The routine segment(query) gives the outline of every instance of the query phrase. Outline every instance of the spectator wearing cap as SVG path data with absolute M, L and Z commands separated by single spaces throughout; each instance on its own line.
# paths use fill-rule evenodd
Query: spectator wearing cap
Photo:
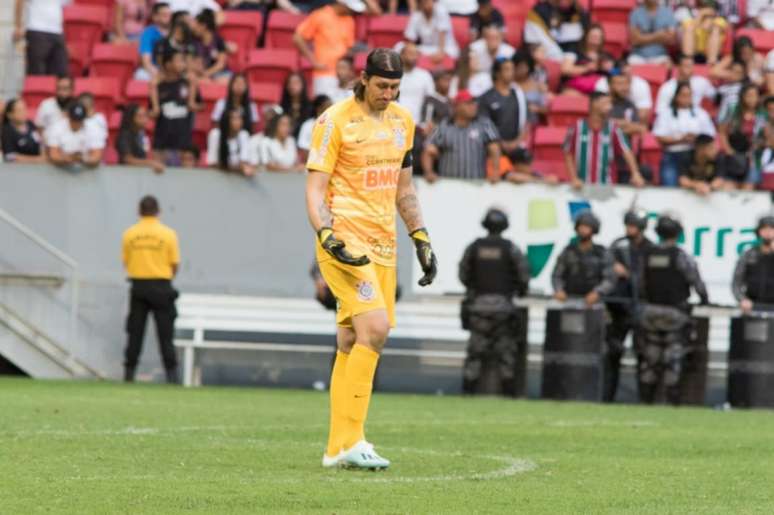
M 41 163 L 47 161 L 42 154 L 42 139 L 36 127 L 28 118 L 26 105 L 22 98 L 10 100 L 6 105 L 3 113 L 2 126 L 0 130 L 0 141 L 5 162 L 30 163 Z
M 608 77 L 601 77 L 597 82 L 594 90 L 604 92 L 611 92 L 610 87 L 609 77 L 614 76 L 622 76 L 626 78 L 628 89 L 626 96 L 636 108 L 638 112 L 638 117 L 645 123 L 649 123 L 653 112 L 653 99 L 650 85 L 646 80 L 638 76 L 632 74 L 630 64 L 624 60 L 620 60 L 615 63 L 614 69 L 610 70 Z
M 692 147 L 698 135 L 703 134 L 715 137 L 716 131 L 712 121 L 706 111 L 693 105 L 691 86 L 689 82 L 679 82 L 669 109 L 659 112 L 653 127 L 653 133 L 661 144 L 663 149 L 660 173 L 661 184 L 667 186 L 677 186 L 679 170 L 690 156 Z
M 473 96 L 466 90 L 461 90 L 455 98 L 453 118 L 442 122 L 427 141 L 422 156 L 422 166 L 425 179 L 432 183 L 441 178 L 474 179 L 488 179 L 493 182 L 501 179 L 499 135 L 496 128 L 489 119 L 477 116 L 478 106 Z M 492 161 L 491 174 L 487 174 L 486 158 Z M 437 172 L 434 165 L 437 159 Z
M 26 39 L 26 69 L 27 75 L 64 75 L 68 73 L 68 54 L 66 45 L 63 35 L 63 8 L 71 0 L 15 0 L 14 9 L 14 16 L 15 28 L 13 34 L 14 43 Z M 26 6 L 26 26 L 23 25 Z
M 514 63 L 508 59 L 498 59 L 494 64 L 492 71 L 493 87 L 478 99 L 480 116 L 491 120 L 499 132 L 501 153 L 510 159 L 514 158 L 516 150 L 525 145 L 525 141 L 529 133 L 528 120 L 528 108 L 526 98 L 522 90 L 514 81 Z
M 80 165 L 91 168 L 98 166 L 101 161 L 104 149 L 104 141 L 93 139 L 86 127 L 85 121 L 87 117 L 87 112 L 84 106 L 78 102 L 72 102 L 68 108 L 68 117 L 59 121 L 48 130 L 46 137 L 49 161 L 54 165 L 67 167 Z
M 44 137 L 47 130 L 60 120 L 66 118 L 66 109 L 73 99 L 74 83 L 72 77 L 66 76 L 57 77 L 55 89 L 55 96 L 44 99 L 40 104 L 38 108 L 35 120 L 35 124 L 40 132 Z
M 622 131 L 610 118 L 612 103 L 609 93 L 593 92 L 590 96 L 590 111 L 587 118 L 579 120 L 568 129 L 563 148 L 566 164 L 573 188 L 580 189 L 585 184 L 614 184 L 618 182 L 618 171 L 615 158 L 622 157 L 629 169 L 632 184 L 639 187 L 644 185 L 645 181 L 641 175 L 635 158 Z
M 694 64 L 692 56 L 684 55 L 679 57 L 677 65 L 675 69 L 675 77 L 668 80 L 660 87 L 656 101 L 656 116 L 662 112 L 670 110 L 673 99 L 679 82 L 689 82 L 692 94 L 692 106 L 699 107 L 703 99 L 715 100 L 717 91 L 710 81 L 705 77 L 694 74 Z
M 426 70 L 417 66 L 419 54 L 416 44 L 412 42 L 406 42 L 402 49 L 400 54 L 403 65 L 403 74 L 400 86 L 400 97 L 398 102 L 409 110 L 415 123 L 420 123 L 421 117 L 421 109 L 426 97 L 434 93 L 435 87 L 432 75 Z
M 682 54 L 693 57 L 696 63 L 715 65 L 718 60 L 723 42 L 729 29 L 727 20 L 720 16 L 716 0 L 698 0 L 698 5 L 694 17 L 684 20 L 681 25 L 682 33 Z
M 483 34 L 483 28 L 488 25 L 494 25 L 502 31 L 505 31 L 505 20 L 499 9 L 492 5 L 492 0 L 478 0 L 478 9 L 469 17 L 470 31 L 470 37 L 472 41 L 479 39 Z
M 155 48 L 158 43 L 167 36 L 170 28 L 172 12 L 168 3 L 164 2 L 158 2 L 153 5 L 151 12 L 151 24 L 142 32 L 139 43 L 140 67 L 135 74 L 135 79 L 147 81 L 156 76 L 158 72 L 157 63 L 155 59 Z
M 668 48 L 676 42 L 676 28 L 677 22 L 674 16 L 672 9 L 660 4 L 659 0 L 643 0 L 645 1 L 630 13 L 629 22 L 629 35 L 632 49 L 628 59 L 630 64 L 671 64 Z
M 457 60 L 460 54 L 459 48 L 454 36 L 451 18 L 446 8 L 435 0 L 418 0 L 418 10 L 411 13 L 406 27 L 404 31 L 404 38 L 409 41 L 413 41 L 417 44 L 421 54 L 431 56 L 435 62 L 440 62 L 447 56 Z
M 326 94 L 330 96 L 337 86 L 338 81 L 335 72 L 336 65 L 340 58 L 348 54 L 355 43 L 355 23 L 352 15 L 362 13 L 366 10 L 366 4 L 361 0 L 337 0 L 337 2 L 320 8 L 310 13 L 296 29 L 293 40 L 302 55 L 312 64 L 314 81 L 313 86 L 314 94 Z M 310 47 L 308 42 L 313 42 L 314 51 Z
M 471 43 L 469 50 L 471 76 L 468 85 L 468 90 L 475 96 L 479 96 L 491 88 L 493 84 L 492 75 L 492 68 L 495 61 L 499 59 L 509 59 L 515 54 L 515 49 L 510 45 L 504 42 L 502 31 L 495 25 L 490 24 L 484 27 L 481 38 Z
M 590 23 L 589 13 L 581 7 L 577 0 L 541 0 L 535 4 L 528 13 L 524 29 L 524 42 L 531 45 L 542 46 L 546 51 L 547 58 L 555 60 L 562 60 L 565 52 L 572 52 L 577 50 Z

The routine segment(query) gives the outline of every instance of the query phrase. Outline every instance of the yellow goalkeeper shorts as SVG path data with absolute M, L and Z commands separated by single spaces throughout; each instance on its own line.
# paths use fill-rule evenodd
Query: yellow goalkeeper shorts
M 372 262 L 365 266 L 357 267 L 343 264 L 335 259 L 329 258 L 319 262 L 320 271 L 324 279 L 337 301 L 337 325 L 352 328 L 352 317 L 367 312 L 380 309 L 386 309 L 391 328 L 395 326 L 395 303 L 397 279 L 396 268 L 379 265 Z

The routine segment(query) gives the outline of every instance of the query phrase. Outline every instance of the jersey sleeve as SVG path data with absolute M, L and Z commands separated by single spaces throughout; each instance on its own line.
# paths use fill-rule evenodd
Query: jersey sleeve
M 317 32 L 318 18 L 317 13 L 312 13 L 304 19 L 300 25 L 297 28 L 298 33 L 306 40 L 311 40 Z
M 312 131 L 311 145 L 307 162 L 307 169 L 332 174 L 336 163 L 341 146 L 341 131 L 339 125 L 330 113 L 324 113 L 317 121 Z

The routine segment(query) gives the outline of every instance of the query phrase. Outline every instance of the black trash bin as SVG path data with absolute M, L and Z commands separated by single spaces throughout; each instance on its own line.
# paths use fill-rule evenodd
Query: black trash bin
M 733 318 L 731 322 L 731 341 L 728 359 L 728 402 L 735 407 L 757 408 L 761 407 L 774 408 L 774 313 L 768 312 L 753 313 L 748 316 Z
M 603 350 L 605 334 L 605 312 L 602 306 L 590 308 L 568 306 L 561 309 L 548 309 L 546 315 L 546 332 L 543 352 L 542 397 L 547 399 L 566 400 L 601 401 L 603 378 Z

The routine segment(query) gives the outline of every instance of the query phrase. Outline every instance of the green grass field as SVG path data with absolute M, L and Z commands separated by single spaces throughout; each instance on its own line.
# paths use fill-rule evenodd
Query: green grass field
M 774 412 L 719 411 L 464 398 L 378 394 L 373 401 L 366 434 L 394 464 L 387 472 L 324 471 L 319 464 L 327 429 L 327 394 L 308 391 L 216 388 L 186 389 L 178 387 L 0 379 L 0 514 L 57 513 L 307 513 L 761 513 L 774 513 Z

